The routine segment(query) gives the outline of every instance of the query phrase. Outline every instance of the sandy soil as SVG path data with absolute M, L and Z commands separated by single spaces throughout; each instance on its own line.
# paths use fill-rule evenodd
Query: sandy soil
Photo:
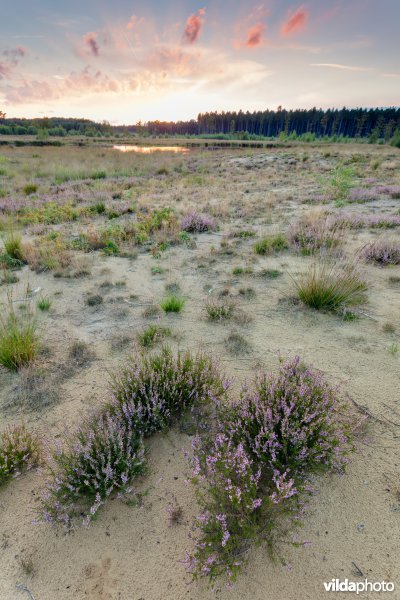
M 36 600 L 207 600 L 213 598 L 237 600 L 318 600 L 326 596 L 322 583 L 333 578 L 396 582 L 398 590 L 387 597 L 400 599 L 400 465 L 399 442 L 400 410 L 400 353 L 389 354 L 388 347 L 400 340 L 400 285 L 390 285 L 389 276 L 400 276 L 400 267 L 384 268 L 365 266 L 365 275 L 373 283 L 363 318 L 345 323 L 339 316 L 313 311 L 292 302 L 293 290 L 291 276 L 307 269 L 312 260 L 290 250 L 271 257 L 257 257 L 253 251 L 254 239 L 227 242 L 234 254 L 225 254 L 220 242 L 237 228 L 254 228 L 258 235 L 284 230 L 303 213 L 314 209 L 302 201 L 319 190 L 319 180 L 336 161 L 360 153 L 381 161 L 376 176 L 383 183 L 399 182 L 400 155 L 391 149 L 360 146 L 334 146 L 329 157 L 322 155 L 326 148 L 301 148 L 267 151 L 228 150 L 196 155 L 196 165 L 205 184 L 179 182 L 179 174 L 159 185 L 149 181 L 140 202 L 167 205 L 176 200 L 180 211 L 195 206 L 214 213 L 220 222 L 219 232 L 195 235 L 196 247 L 176 246 L 164 253 L 159 261 L 165 272 L 152 276 L 151 267 L 156 263 L 149 253 L 140 252 L 136 260 L 92 254 L 85 257 L 91 275 L 77 279 L 58 279 L 50 273 L 37 274 L 25 267 L 18 275 L 20 281 L 13 286 L 16 299 L 27 284 L 52 298 L 51 312 L 39 315 L 43 341 L 49 351 L 39 359 L 58 395 L 47 407 L 28 408 L 15 402 L 20 376 L 0 369 L 0 408 L 3 425 L 21 420 L 51 440 L 73 427 L 88 410 L 108 397 L 108 372 L 120 365 L 134 348 L 137 333 L 152 320 L 142 315 L 147 305 L 157 304 L 165 294 L 165 283 L 178 282 L 187 301 L 182 314 L 155 318 L 173 331 L 173 348 L 204 348 L 219 358 L 227 374 L 241 381 L 252 377 L 256 369 L 276 370 L 278 352 L 285 356 L 298 355 L 324 372 L 328 380 L 370 414 L 367 430 L 344 477 L 323 476 L 296 539 L 311 541 L 310 545 L 294 547 L 285 539 L 279 549 L 288 566 L 273 562 L 263 547 L 252 550 L 247 565 L 231 592 L 223 587 L 213 592 L 203 584 L 192 584 L 179 561 L 190 546 L 191 522 L 197 510 L 192 488 L 184 482 L 189 471 L 183 452 L 190 449 L 191 437 L 176 429 L 151 439 L 150 474 L 133 485 L 144 497 L 138 507 L 114 499 L 105 506 L 94 526 L 66 535 L 46 526 L 32 526 L 35 502 L 44 478 L 40 472 L 27 473 L 0 489 L 0 599 L 7 600 L 30 597 L 28 592 L 15 586 L 23 584 Z M 209 324 L 205 319 L 204 303 L 227 288 L 241 310 L 253 317 L 250 323 Z M 70 366 L 67 357 L 68 347 L 77 339 L 87 343 L 93 355 L 84 367 Z M 388 234 L 364 230 L 347 232 L 344 251 L 349 257 L 369 239 Z M 366 214 L 399 211 L 399 200 L 345 207 Z M 225 339 L 234 330 L 246 338 L 250 349 L 236 357 L 230 353 Z M 166 510 L 175 499 L 183 509 L 182 523 L 170 526 Z M 91 293 L 102 293 L 105 302 L 97 307 L 86 306 L 85 299 Z M 273 281 L 256 275 L 264 269 L 279 269 L 283 275 Z M 234 266 L 252 265 L 253 275 L 232 276 Z M 100 287 L 103 282 L 124 282 L 122 286 Z M 383 331 L 383 324 L 392 322 L 395 332 Z M 254 290 L 249 298 L 239 292 L 242 287 Z M 194 155 L 169 159 L 194 162 Z M 5 300 L 6 286 L 0 288 L 1 299 Z M 359 598 L 385 597 L 366 593 Z M 300 161 L 304 153 L 311 155 L 307 161 Z

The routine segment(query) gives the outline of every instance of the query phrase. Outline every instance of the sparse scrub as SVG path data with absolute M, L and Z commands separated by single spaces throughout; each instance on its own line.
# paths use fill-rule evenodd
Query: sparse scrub
M 86 299 L 86 304 L 91 307 L 96 306 L 97 306 L 103 303 L 103 298 L 102 296 L 98 294 L 93 294 L 95 295 L 89 295 Z
M 41 461 L 42 451 L 41 443 L 38 437 L 32 434 L 26 429 L 24 425 L 18 425 L 7 428 L 0 436 L 0 486 L 6 482 L 9 478 L 17 476 L 25 469 L 30 469 L 38 465 Z
M 293 280 L 299 298 L 303 303 L 313 308 L 320 310 L 339 311 L 348 306 L 352 306 L 364 303 L 366 299 L 366 293 L 368 286 L 366 282 L 362 280 L 356 268 L 352 265 L 337 266 L 327 261 L 314 262 L 308 272 Z

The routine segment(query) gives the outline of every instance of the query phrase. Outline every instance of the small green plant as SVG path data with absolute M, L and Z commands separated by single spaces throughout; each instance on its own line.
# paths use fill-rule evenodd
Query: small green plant
M 27 195 L 31 195 L 37 192 L 38 188 L 39 187 L 35 184 L 26 184 L 23 189 L 24 194 Z
M 254 249 L 255 252 L 260 255 L 269 255 L 273 252 L 279 252 L 284 250 L 288 248 L 289 246 L 288 240 L 286 238 L 283 234 L 278 234 L 274 236 L 269 236 L 264 238 L 255 244 Z
M 22 240 L 20 235 L 12 232 L 4 239 L 4 246 L 6 254 L 12 259 L 23 262 Z
M 393 343 L 389 346 L 388 350 L 389 352 L 392 356 L 396 356 L 398 353 L 400 349 L 400 347 L 398 343 Z
M 103 298 L 101 295 L 95 294 L 97 295 L 91 295 L 86 298 L 86 304 L 89 306 L 95 306 L 99 305 L 103 303 Z
M 309 271 L 293 281 L 299 298 L 303 303 L 315 309 L 335 311 L 342 310 L 348 306 L 352 306 L 364 303 L 366 299 L 366 291 L 368 288 L 366 282 L 362 280 L 356 268 L 352 265 L 337 266 L 333 263 L 326 261 L 315 262 Z
M 249 275 L 253 274 L 253 269 L 250 267 L 238 267 L 240 266 L 233 268 L 232 273 L 234 275 Z
M 43 297 L 39 299 L 37 303 L 37 308 L 42 311 L 47 311 L 50 309 L 52 302 L 50 298 L 46 297 Z
M 39 348 L 39 341 L 36 322 L 30 311 L 26 310 L 21 314 L 16 314 L 10 300 L 10 307 L 6 316 L 0 315 L 0 363 L 9 370 L 16 371 L 33 360 L 37 355 Z
M 159 325 L 148 325 L 138 336 L 138 340 L 140 345 L 145 348 L 149 348 L 154 346 L 158 342 L 162 340 L 166 337 L 171 335 L 170 329 L 158 326 Z
M 18 425 L 7 428 L 0 436 L 0 486 L 10 478 L 17 475 L 24 469 L 28 469 L 36 466 L 40 463 L 42 452 L 41 443 L 38 437 L 27 431 L 24 425 Z
M 163 274 L 164 272 L 164 270 L 162 266 L 160 265 L 153 265 L 151 268 L 151 274 L 154 275 Z
M 185 304 L 185 300 L 183 298 L 173 295 L 171 295 L 162 300 L 161 304 L 161 308 L 167 313 L 171 312 L 178 313 L 181 311 Z
M 235 306 L 232 302 L 225 303 L 213 301 L 209 301 L 206 305 L 205 309 L 208 320 L 213 321 L 223 321 L 228 320 L 232 317 L 234 312 Z

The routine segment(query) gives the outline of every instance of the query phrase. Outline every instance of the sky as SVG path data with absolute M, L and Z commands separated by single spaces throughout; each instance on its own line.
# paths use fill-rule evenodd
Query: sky
M 400 0 L 311 0 L 301 3 L 284 0 L 268 0 L 264 2 L 211 0 L 205 3 L 189 0 L 1 0 L 0 19 L 0 109 L 10 117 L 81 117 L 118 124 L 129 124 L 151 120 L 187 120 L 207 111 L 276 109 L 279 105 L 285 108 L 400 106 Z

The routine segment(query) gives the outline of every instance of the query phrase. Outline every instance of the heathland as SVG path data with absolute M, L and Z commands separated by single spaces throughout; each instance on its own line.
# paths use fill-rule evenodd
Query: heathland
M 398 554 L 400 495 L 398 448 L 400 366 L 400 154 L 398 148 L 383 144 L 273 143 L 261 148 L 235 141 L 225 146 L 188 139 L 161 140 L 163 144 L 180 147 L 162 152 L 121 152 L 104 138 L 58 146 L 6 145 L 0 149 L 0 548 L 0 598 L 10 600 L 30 593 L 35 599 L 149 600 L 212 599 L 216 593 L 219 598 L 293 600 L 322 598 L 323 583 L 335 578 L 400 581 Z

